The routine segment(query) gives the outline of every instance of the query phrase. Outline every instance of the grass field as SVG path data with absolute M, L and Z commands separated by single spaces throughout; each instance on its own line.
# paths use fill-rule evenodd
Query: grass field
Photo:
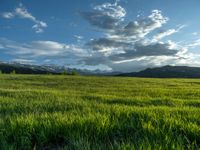
M 49 75 L 0 75 L 0 150 L 19 149 L 115 149 L 200 149 L 200 79 L 153 79 L 131 78 L 109 77 L 56 76 Z

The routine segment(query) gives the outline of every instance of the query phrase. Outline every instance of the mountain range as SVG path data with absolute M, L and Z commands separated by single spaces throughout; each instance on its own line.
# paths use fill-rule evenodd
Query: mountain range
M 65 68 L 67 67 L 52 65 L 34 65 L 26 64 L 14 63 L 10 63 L 0 62 L 0 69 L 1 73 L 14 73 L 12 72 L 19 74 L 61 74 L 65 72 L 69 73 L 75 71 L 79 74 L 84 75 L 100 75 L 113 76 L 132 77 L 138 77 L 157 78 L 200 78 L 200 67 L 176 66 L 167 66 L 152 68 L 148 68 L 144 70 L 137 72 L 124 73 L 118 72 L 107 72 L 99 70 L 93 70 L 93 71 L 85 69 Z
M 41 65 L 23 64 L 14 62 L 10 63 L 0 62 L 0 69 L 1 73 L 5 73 L 7 74 L 15 72 L 15 73 L 20 74 L 56 74 L 71 73 L 74 71 L 78 73 L 78 74 L 85 75 L 115 75 L 121 73 L 119 72 L 107 72 L 103 71 L 96 69 L 98 70 L 93 70 L 93 71 L 85 69 L 67 68 L 63 66 L 49 65 Z
M 152 68 L 148 68 L 144 70 L 139 72 L 123 73 L 118 75 L 118 76 L 135 77 L 140 77 L 157 78 L 200 78 L 200 67 L 196 67 L 180 66 L 164 66 L 162 67 Z

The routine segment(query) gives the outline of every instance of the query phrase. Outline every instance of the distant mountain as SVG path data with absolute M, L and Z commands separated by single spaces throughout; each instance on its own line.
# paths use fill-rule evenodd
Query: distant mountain
M 200 78 L 200 67 L 196 67 L 178 66 L 165 66 L 163 67 L 153 68 L 149 68 L 142 71 L 138 72 L 125 73 L 117 75 L 118 76 L 136 77 L 141 77 L 158 78 Z
M 118 72 L 107 72 L 99 70 L 93 70 L 93 71 L 85 69 L 67 68 L 63 66 L 49 65 L 38 65 L 22 64 L 13 62 L 11 63 L 0 62 L 0 71 L 3 73 L 10 73 L 14 72 L 18 74 L 61 74 L 65 72 L 69 73 L 73 73 L 71 72 L 75 71 L 79 74 L 84 75 L 115 75 L 120 73 Z
M 50 69 L 52 68 L 47 68 L 43 66 L 30 65 L 15 63 L 5 63 L 1 62 L 0 65 L 0 71 L 3 73 L 10 73 L 14 72 L 20 74 L 43 74 L 54 73 L 54 74 L 57 73 L 53 70 Z
M 178 66 L 168 66 L 153 68 L 149 68 L 139 72 L 124 73 L 116 72 L 107 72 L 99 70 L 95 70 L 91 71 L 92 70 L 83 69 L 67 68 L 63 66 L 49 65 L 40 65 L 42 66 L 37 65 L 33 65 L 16 63 L 10 63 L 0 62 L 0 71 L 3 73 L 10 73 L 14 72 L 18 74 L 61 74 L 64 72 L 70 73 L 74 71 L 75 71 L 79 74 L 84 75 L 89 75 L 108 76 L 115 76 L 134 77 L 138 77 L 157 78 L 200 78 L 200 67 L 196 67 Z

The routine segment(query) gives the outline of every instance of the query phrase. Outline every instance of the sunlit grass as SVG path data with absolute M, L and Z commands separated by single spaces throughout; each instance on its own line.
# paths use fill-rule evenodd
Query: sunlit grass
M 200 80 L 196 79 L 153 79 L 131 78 L 109 77 L 93 77 L 71 76 L 56 76 L 48 75 L 44 76 L 34 75 L 0 75 L 0 149 L 4 150 L 11 149 L 198 149 L 200 145 Z

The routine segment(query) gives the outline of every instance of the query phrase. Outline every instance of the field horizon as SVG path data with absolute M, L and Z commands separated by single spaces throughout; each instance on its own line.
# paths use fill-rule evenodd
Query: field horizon
M 177 1 L 171 0 L 167 1 L 159 0 L 66 0 L 0 0 L 0 126 L 0 150 L 200 150 L 200 17 L 200 0 L 181 0 Z
M 200 149 L 200 79 L 157 79 L 122 77 L 105 77 L 85 76 L 45 75 L 5 75 L 1 74 L 0 79 L 0 149 L 4 150 L 11 149 L 108 149 Z

